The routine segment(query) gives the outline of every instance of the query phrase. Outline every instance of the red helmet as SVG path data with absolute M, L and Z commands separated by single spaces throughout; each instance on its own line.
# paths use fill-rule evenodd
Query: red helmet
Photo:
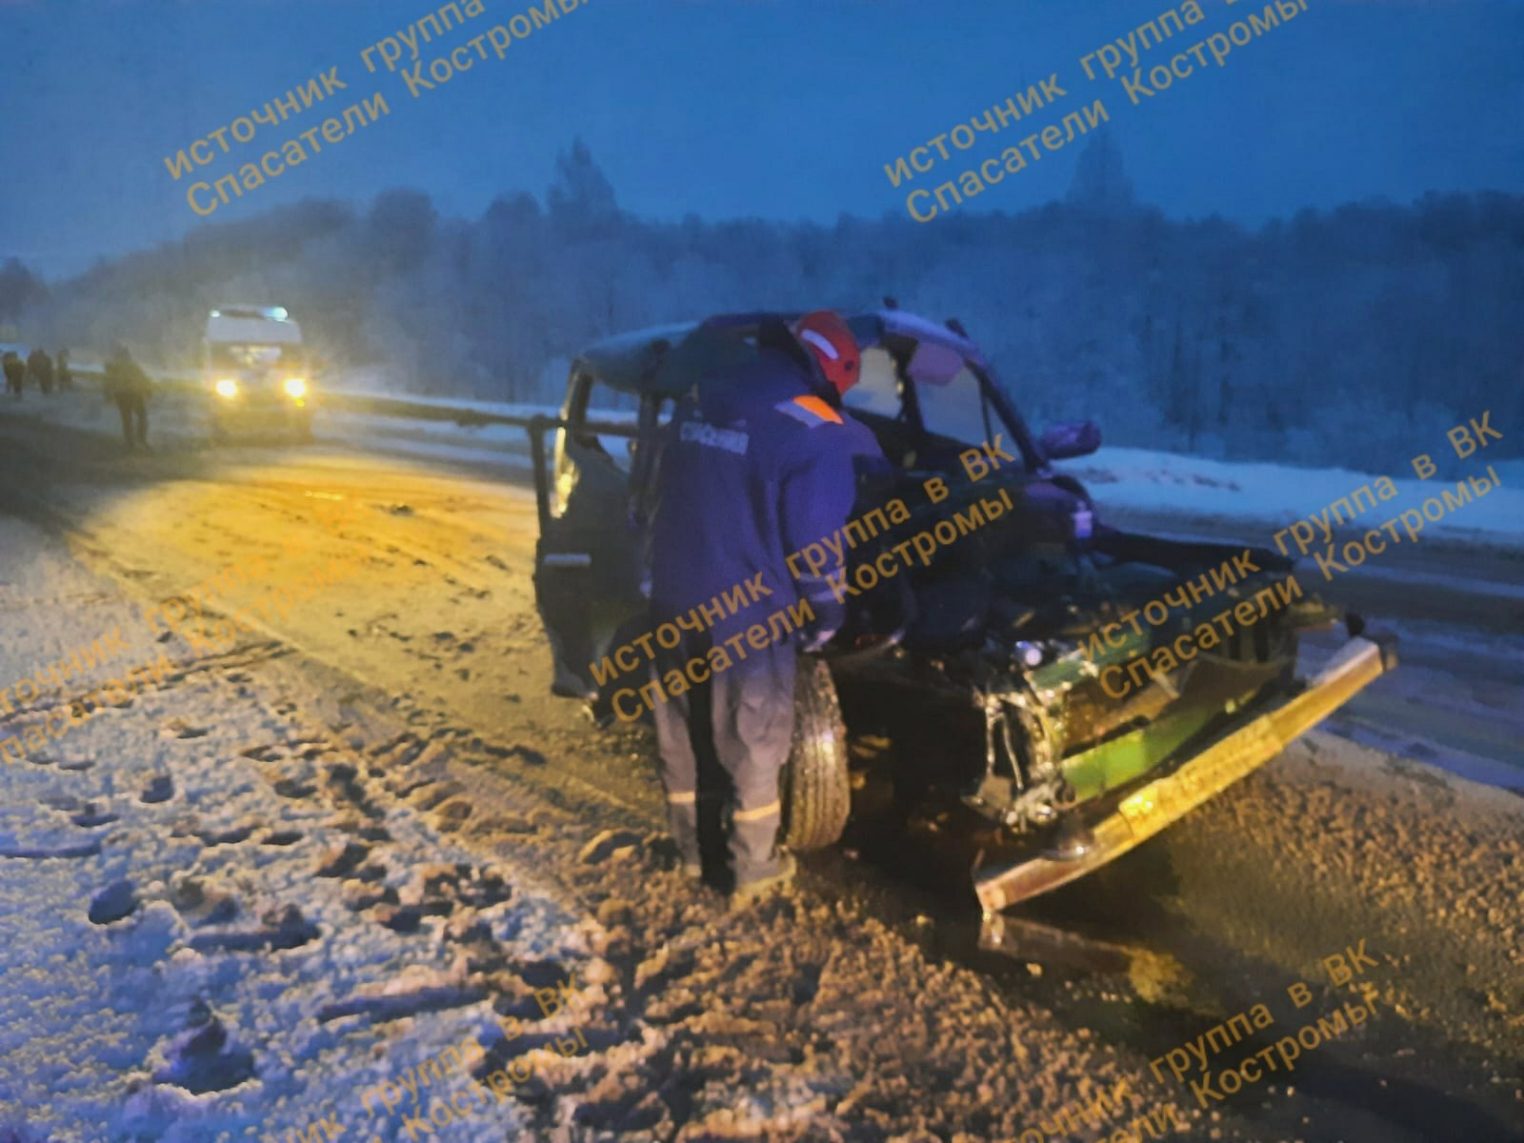
M 804 348 L 811 352 L 819 364 L 822 372 L 840 394 L 844 394 L 859 380 L 861 363 L 859 346 L 845 320 L 832 310 L 817 310 L 803 316 L 791 327 L 794 336 Z

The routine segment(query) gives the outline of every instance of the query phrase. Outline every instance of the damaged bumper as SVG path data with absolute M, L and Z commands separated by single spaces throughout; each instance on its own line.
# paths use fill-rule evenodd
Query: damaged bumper
M 1042 855 L 1010 861 L 996 860 L 975 870 L 975 885 L 981 908 L 990 914 L 1070 882 L 1121 856 L 1280 753 L 1290 742 L 1339 708 L 1375 679 L 1396 665 L 1396 640 L 1389 636 L 1357 636 L 1348 641 L 1303 691 L 1221 737 L 1170 772 L 1143 784 L 1116 803 L 1101 820 L 1090 823 L 1082 844 L 1074 845 L 1065 856 Z

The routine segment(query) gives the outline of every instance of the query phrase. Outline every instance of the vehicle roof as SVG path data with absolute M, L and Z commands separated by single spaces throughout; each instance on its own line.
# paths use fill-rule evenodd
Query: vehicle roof
M 587 347 L 578 357 L 573 367 L 587 372 L 615 390 L 643 394 L 679 395 L 706 379 L 720 376 L 752 359 L 757 351 L 754 338 L 766 320 L 790 322 L 801 315 L 796 312 L 759 312 L 721 315 L 702 320 L 646 328 L 610 337 Z M 885 309 L 845 315 L 862 349 L 881 344 L 896 351 L 911 351 L 924 344 L 951 351 L 971 364 L 984 365 L 984 358 L 974 342 L 942 324 L 900 309 Z
M 207 319 L 204 335 L 205 340 L 212 343 L 293 345 L 302 343 L 302 336 L 299 324 L 285 315 L 286 311 L 280 307 L 230 306 L 213 309 Z

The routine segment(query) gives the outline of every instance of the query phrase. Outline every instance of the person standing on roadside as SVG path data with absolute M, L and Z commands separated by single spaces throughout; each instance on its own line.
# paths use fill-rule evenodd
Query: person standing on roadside
M 15 351 L 6 351 L 0 359 L 0 368 L 3 368 L 7 390 L 18 400 L 22 395 L 26 370 L 25 364 Z
M 652 526 L 651 598 L 653 622 L 668 623 L 743 585 L 750 585 L 752 604 L 699 630 L 681 625 L 678 646 L 656 652 L 658 679 L 695 661 L 708 664 L 701 679 L 653 704 L 669 821 L 686 876 L 703 880 L 699 786 L 715 762 L 728 778 L 730 811 L 727 843 L 736 905 L 791 882 L 794 860 L 778 848 L 781 813 L 779 779 L 793 742 L 797 654 L 821 649 L 844 623 L 845 608 L 826 583 L 832 568 L 817 576 L 794 577 L 785 557 L 842 529 L 855 503 L 857 459 L 883 458 L 868 429 L 841 412 L 841 397 L 860 377 L 860 349 L 845 320 L 831 311 L 816 311 L 787 326 L 776 320 L 759 334 L 757 356 L 730 376 L 705 381 L 679 405 L 664 433 Z M 771 612 L 805 600 L 815 619 L 803 631 L 752 650 L 733 664 L 722 643 Z
M 126 347 L 119 343 L 114 349 L 105 366 L 105 390 L 107 398 L 116 404 L 121 418 L 124 440 L 129 451 L 137 447 L 147 448 L 147 404 L 151 390 L 151 382 L 139 365 L 134 361 Z
M 31 352 L 27 360 L 27 373 L 43 394 L 52 394 L 54 379 L 54 367 L 51 357 L 39 346 Z
M 68 356 L 68 348 L 60 348 L 56 355 L 56 365 L 57 381 L 60 391 L 73 389 L 73 377 L 69 367 Z

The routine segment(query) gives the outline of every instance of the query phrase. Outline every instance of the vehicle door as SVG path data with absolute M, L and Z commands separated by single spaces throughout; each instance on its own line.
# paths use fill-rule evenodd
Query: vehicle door
M 636 399 L 599 383 L 591 373 L 580 370 L 572 375 L 549 457 L 536 447 L 536 482 L 540 529 L 534 576 L 537 603 L 554 651 L 554 693 L 589 698 L 609 689 L 610 679 L 600 680 L 593 667 L 645 619 L 643 529 L 632 510 L 632 472 L 643 450 L 655 445 L 655 405 L 648 399 L 644 416 Z

